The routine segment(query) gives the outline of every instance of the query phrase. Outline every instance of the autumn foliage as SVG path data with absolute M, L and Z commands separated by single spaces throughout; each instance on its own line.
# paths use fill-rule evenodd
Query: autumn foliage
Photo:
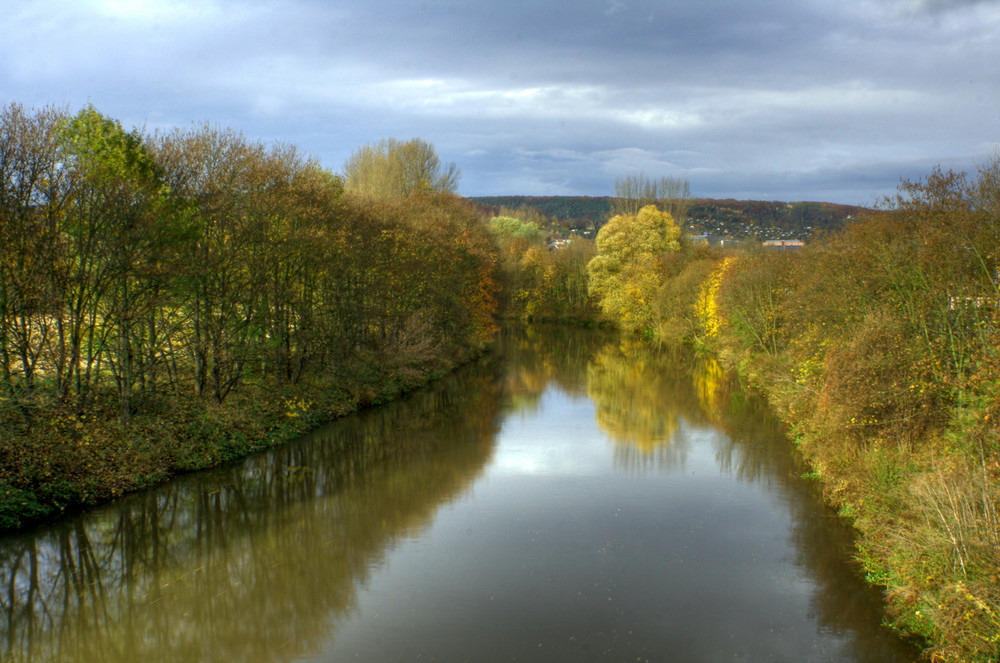
M 496 332 L 498 254 L 484 224 L 470 206 L 447 191 L 457 179 L 457 168 L 442 174 L 432 148 L 422 141 L 380 144 L 370 152 L 383 156 L 394 146 L 422 165 L 410 185 L 381 198 L 347 192 L 342 180 L 290 146 L 261 144 L 232 131 L 205 126 L 148 135 L 127 130 L 89 106 L 73 116 L 56 108 L 30 112 L 16 104 L 0 110 L 0 440 L 0 527 L 8 527 L 76 505 L 117 495 L 179 470 L 207 466 L 281 439 L 317 420 L 399 393 L 484 351 Z M 394 178 L 401 162 L 392 161 Z
M 508 317 L 525 321 L 542 321 L 592 325 L 598 320 L 598 310 L 593 299 L 588 292 L 587 265 L 594 255 L 594 245 L 592 241 L 577 237 L 559 247 L 547 246 L 538 222 L 532 219 L 536 215 L 529 210 L 504 210 L 510 214 L 493 217 L 489 223 L 491 235 L 500 252 L 501 278 L 501 308 Z
M 905 183 L 882 207 L 796 255 L 758 253 L 739 256 L 718 289 L 718 310 L 723 322 L 715 347 L 763 388 L 794 431 L 798 444 L 822 481 L 828 498 L 853 520 L 860 531 L 859 555 L 871 580 L 886 587 L 896 628 L 925 637 L 936 660 L 996 661 L 1000 647 L 1000 436 L 994 422 L 1000 408 L 998 265 L 1000 261 L 1000 161 L 994 160 L 975 176 L 936 171 L 922 181 Z
M 666 256 L 680 249 L 679 239 L 680 231 L 670 213 L 659 210 L 655 205 L 647 205 L 634 214 L 622 214 L 612 217 L 600 230 L 597 237 L 597 254 L 588 265 L 590 292 L 596 298 L 605 314 L 624 329 L 631 331 L 645 331 L 655 326 L 655 313 L 654 300 L 666 274 Z
M 1000 653 L 1000 434 L 995 423 L 1000 411 L 1000 161 L 998 156 L 973 176 L 936 170 L 922 181 L 903 183 L 896 195 L 844 227 L 793 253 L 749 245 L 736 252 L 675 241 L 678 236 L 655 207 L 612 218 L 597 237 L 597 255 L 589 264 L 590 289 L 606 317 L 625 330 L 638 332 L 664 344 L 690 343 L 711 350 L 762 389 L 788 426 L 829 500 L 853 520 L 860 533 L 858 555 L 870 580 L 886 587 L 892 623 L 900 632 L 925 638 L 934 660 L 997 661 Z

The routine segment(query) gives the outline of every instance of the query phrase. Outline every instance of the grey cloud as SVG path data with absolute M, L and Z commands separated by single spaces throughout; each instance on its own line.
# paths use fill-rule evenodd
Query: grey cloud
M 867 202 L 936 161 L 971 170 L 996 144 L 1000 113 L 1000 73 L 991 63 L 1000 59 L 1000 10 L 996 1 L 890 0 L 862 3 L 743 0 L 728 2 L 640 0 L 514 0 L 484 3 L 453 0 L 297 0 L 282 2 L 259 0 L 177 1 L 164 13 L 156 3 L 91 0 L 36 0 L 0 16 L 0 103 L 94 105 L 124 122 L 153 128 L 205 121 L 233 127 L 255 137 L 293 143 L 336 171 L 353 148 L 386 136 L 419 137 L 434 143 L 443 159 L 461 166 L 463 194 L 609 194 L 616 174 L 638 171 L 688 176 L 697 195 Z
M 912 13 L 916 13 L 929 12 L 934 13 L 945 12 L 980 4 L 996 4 L 996 0 L 898 0 L 897 3 L 898 8 L 905 12 Z

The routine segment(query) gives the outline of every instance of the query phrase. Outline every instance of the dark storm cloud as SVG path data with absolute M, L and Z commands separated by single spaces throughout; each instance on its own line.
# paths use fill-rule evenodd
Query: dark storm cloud
M 102 112 L 151 129 L 204 121 L 230 126 L 262 139 L 286 141 L 318 156 L 335 171 L 354 148 L 385 136 L 425 138 L 463 169 L 463 194 L 608 194 L 616 176 L 637 171 L 688 177 L 696 195 L 869 202 L 895 188 L 901 177 L 918 177 L 936 163 L 972 170 L 996 149 L 1000 124 L 1000 75 L 991 63 L 1000 60 L 1000 8 L 996 1 L 888 0 L 848 3 L 819 0 L 656 1 L 612 0 L 469 2 L 462 0 L 326 0 L 270 1 L 37 0 L 0 17 L 0 101 L 30 105 L 94 103 Z

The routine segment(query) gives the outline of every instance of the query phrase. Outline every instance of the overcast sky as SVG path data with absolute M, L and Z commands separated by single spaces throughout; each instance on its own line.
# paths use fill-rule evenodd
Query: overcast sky
M 0 104 L 57 105 L 76 111 L 88 103 L 127 126 L 152 130 L 205 123 L 236 129 L 253 138 L 293 144 L 338 173 L 353 149 L 384 137 L 423 138 L 462 170 L 459 192 L 465 195 L 611 195 L 616 177 L 640 172 L 688 178 L 694 196 L 790 201 L 811 200 L 866 204 L 894 191 L 901 178 L 918 179 L 936 166 L 972 172 L 997 153 L 1000 138 L 1000 0 L 225 0 L 11 0 L 0 14 Z

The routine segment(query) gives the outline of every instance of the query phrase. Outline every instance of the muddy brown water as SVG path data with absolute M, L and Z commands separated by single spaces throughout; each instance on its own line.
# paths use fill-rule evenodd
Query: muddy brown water
M 883 627 L 879 592 L 865 585 L 851 557 L 852 531 L 820 502 L 774 417 L 711 360 L 651 352 L 641 345 L 592 331 L 520 329 L 506 334 L 497 354 L 413 395 L 325 427 L 291 444 L 218 470 L 193 475 L 48 528 L 0 539 L 0 660 L 126 662 L 231 661 L 680 661 L 911 662 L 918 652 Z

